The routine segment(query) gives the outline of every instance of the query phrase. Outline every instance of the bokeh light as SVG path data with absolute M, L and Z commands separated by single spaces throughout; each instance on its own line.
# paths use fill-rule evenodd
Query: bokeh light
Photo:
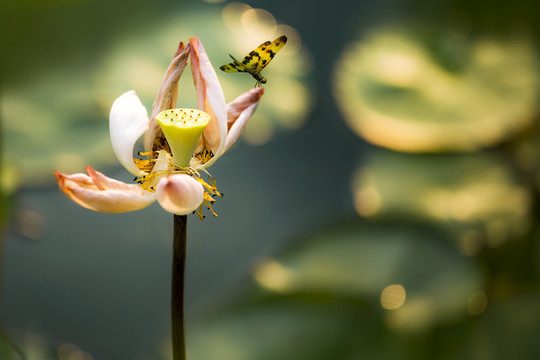
M 268 289 L 275 291 L 283 292 L 287 291 L 291 280 L 291 274 L 284 266 L 275 260 L 270 258 L 266 258 L 261 260 L 255 269 L 253 275 L 256 281 L 262 286 Z
M 391 310 L 395 310 L 401 307 L 404 303 L 406 299 L 406 292 L 402 285 L 396 284 L 387 286 L 382 292 L 380 299 L 381 305 L 384 309 Z
M 38 240 L 42 238 L 45 234 L 47 230 L 47 223 L 46 219 L 44 215 L 36 211 L 27 209 L 21 209 L 18 214 L 19 230 L 21 234 L 30 239 L 34 240 Z

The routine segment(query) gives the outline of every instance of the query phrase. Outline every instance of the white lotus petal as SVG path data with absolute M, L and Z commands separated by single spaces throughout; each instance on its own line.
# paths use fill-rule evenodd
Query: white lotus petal
M 203 46 L 198 38 L 191 38 L 190 42 L 192 46 L 191 63 L 191 67 L 194 81 L 197 93 L 198 108 L 211 116 L 211 120 L 203 133 L 202 140 L 206 148 L 216 154 L 203 166 L 207 168 L 212 165 L 219 157 L 223 150 L 227 134 L 227 114 L 224 94 L 214 69 L 208 58 Z
M 138 210 L 146 207 L 153 203 L 156 199 L 156 195 L 142 189 L 138 186 L 133 184 L 127 184 L 108 177 L 88 166 L 86 169 L 90 176 L 80 173 L 70 175 L 54 171 L 60 189 L 72 200 L 78 204 L 88 209 L 105 213 L 118 213 Z
M 142 104 L 135 91 L 131 90 L 121 95 L 113 104 L 110 113 L 110 119 L 109 124 L 111 141 L 114 152 L 120 163 L 130 172 L 136 176 L 141 176 L 146 173 L 138 169 L 133 161 L 133 151 L 135 143 L 144 133 L 148 129 L 149 121 L 147 110 Z
M 155 118 L 157 114 L 164 110 L 176 108 L 178 93 L 178 83 L 185 67 L 187 63 L 191 47 L 192 46 L 188 43 L 186 47 L 181 41 L 178 48 L 178 49 L 165 74 L 152 107 L 151 120 L 149 123 L 149 128 L 144 137 L 144 145 L 145 151 L 152 151 L 153 146 L 156 136 L 161 135 L 162 132 Z
M 168 212 L 178 215 L 185 215 L 191 213 L 199 207 L 203 200 L 204 190 L 202 184 L 189 175 L 183 174 L 176 174 L 161 179 L 156 188 L 157 199 L 160 205 Z
M 257 87 L 239 96 L 227 105 L 228 124 L 229 130 L 224 148 L 220 156 L 224 154 L 236 141 L 246 126 L 248 121 L 256 109 L 265 90 L 261 87 Z

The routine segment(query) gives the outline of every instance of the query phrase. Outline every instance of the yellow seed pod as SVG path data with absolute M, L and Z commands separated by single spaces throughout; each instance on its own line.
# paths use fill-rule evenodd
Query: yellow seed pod
M 210 115 L 202 111 L 194 109 L 170 109 L 161 112 L 155 117 L 162 130 L 168 142 L 172 152 L 174 162 L 179 166 L 184 167 L 188 166 L 203 131 L 210 121 Z

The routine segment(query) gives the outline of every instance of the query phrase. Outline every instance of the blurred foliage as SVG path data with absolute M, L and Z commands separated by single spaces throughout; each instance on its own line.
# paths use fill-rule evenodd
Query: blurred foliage
M 5 360 L 24 360 L 22 356 L 18 350 L 16 349 L 3 332 L 0 332 L 0 359 Z
M 16 195 L 18 188 L 19 180 L 17 175 L 17 171 L 11 166 L 7 164 L 0 164 L 0 229 L 9 221 L 14 205 Z M 0 254 L 2 253 L 1 248 L 1 241 L 2 235 L 0 235 Z
M 468 358 L 477 359 L 540 359 L 540 345 L 537 340 L 540 329 L 540 292 L 523 291 L 515 296 L 496 303 L 486 311 L 485 315 L 473 330 L 468 340 L 468 346 L 470 350 Z
M 28 333 L 20 334 L 17 338 L 17 346 L 21 346 L 18 348 L 2 334 L 0 332 L 0 359 L 5 360 L 95 360 L 92 356 L 75 345 L 66 343 L 60 344 L 56 341 L 52 341 L 41 335 L 34 333 Z
M 361 215 L 374 218 L 415 219 L 429 220 L 445 227 L 448 232 L 454 235 L 457 243 L 464 253 L 470 255 L 478 254 L 485 247 L 498 246 L 509 240 L 524 235 L 531 229 L 532 193 L 524 179 L 519 177 L 511 163 L 492 151 L 467 155 L 440 154 L 424 155 L 409 155 L 384 151 L 376 151 L 357 172 L 353 179 L 352 186 L 357 211 Z
M 536 194 L 540 194 L 540 121 L 536 120 L 533 127 L 519 136 L 515 138 L 504 147 L 505 153 L 508 153 L 509 157 L 515 165 L 529 180 L 532 187 Z
M 307 238 L 274 259 L 267 258 L 260 261 L 253 271 L 254 278 L 262 289 L 251 288 L 247 295 L 242 293 L 228 306 L 198 325 L 188 340 L 191 359 L 249 359 L 253 360 L 280 359 L 413 359 L 418 358 L 435 359 L 438 353 L 451 353 L 453 349 L 437 349 L 428 345 L 434 331 L 456 328 L 447 332 L 458 331 L 460 324 L 483 311 L 485 304 L 470 304 L 480 294 L 484 294 L 485 284 L 482 268 L 471 259 L 460 255 L 443 232 L 431 227 L 377 223 L 351 223 L 328 230 Z M 403 291 L 391 292 L 398 284 Z
M 421 22 L 435 28 L 446 28 L 457 19 L 459 23 L 466 25 L 475 33 L 488 33 L 495 36 L 500 35 L 505 35 L 517 29 L 530 34 L 536 38 L 540 37 L 540 19 L 536 14 L 540 12 L 540 3 L 534 0 L 509 1 L 505 0 L 478 0 L 474 1 L 462 0 L 448 0 L 435 2 L 427 0 L 404 0 L 400 2 L 403 6 L 403 12 L 409 17 L 416 20 L 421 19 Z

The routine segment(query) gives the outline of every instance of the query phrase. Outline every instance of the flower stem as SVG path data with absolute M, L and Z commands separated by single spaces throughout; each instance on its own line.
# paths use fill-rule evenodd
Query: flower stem
M 172 338 L 173 360 L 186 360 L 184 321 L 184 294 L 185 272 L 186 247 L 187 239 L 186 235 L 187 221 L 187 216 L 174 215 L 173 246 L 172 276 L 171 293 L 171 316 Z

